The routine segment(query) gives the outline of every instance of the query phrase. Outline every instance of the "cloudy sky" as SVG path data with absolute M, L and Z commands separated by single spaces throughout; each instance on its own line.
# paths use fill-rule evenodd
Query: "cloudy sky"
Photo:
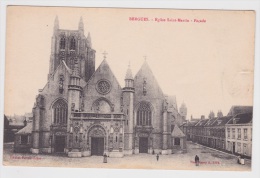
M 5 99 L 5 114 L 9 115 L 16 114 L 23 114 L 31 111 L 38 89 L 43 88 L 47 81 L 54 20 L 57 14 L 59 21 L 60 29 L 77 29 L 79 20 L 82 15 L 85 28 L 85 36 L 90 32 L 92 40 L 92 45 L 96 52 L 96 69 L 102 60 L 104 50 L 108 53 L 107 60 L 112 70 L 122 87 L 124 86 L 124 77 L 130 61 L 132 71 L 135 76 L 144 61 L 144 56 L 147 56 L 147 61 L 164 93 L 170 95 L 176 95 L 178 107 L 184 101 L 188 109 L 188 118 L 204 115 L 208 116 L 211 109 L 215 112 L 222 110 L 225 116 L 232 105 L 252 105 L 253 94 L 254 50 L 254 29 L 255 15 L 252 11 L 182 10 L 139 9 L 73 8 L 45 7 L 29 7 L 9 6 L 7 12 L 6 64 Z M 130 21 L 129 17 L 144 17 L 149 21 Z M 165 21 L 157 22 L 157 18 Z M 181 22 L 177 19 L 181 19 L 187 22 Z M 200 24 L 195 21 L 203 20 Z M 172 21 L 167 21 L 168 17 Z

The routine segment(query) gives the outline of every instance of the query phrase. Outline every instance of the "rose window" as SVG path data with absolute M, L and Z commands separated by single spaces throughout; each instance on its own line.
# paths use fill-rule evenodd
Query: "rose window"
M 110 89 L 111 91 L 111 86 L 109 82 L 105 80 L 102 80 L 98 82 L 96 88 L 98 92 L 102 94 L 106 94 L 109 93 Z

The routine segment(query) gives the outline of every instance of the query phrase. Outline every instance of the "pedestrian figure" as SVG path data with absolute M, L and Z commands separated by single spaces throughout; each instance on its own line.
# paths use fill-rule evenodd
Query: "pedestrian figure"
M 240 164 L 241 164 L 241 156 L 238 156 L 237 163 Z
M 103 163 L 107 163 L 107 157 L 106 152 L 103 156 Z
M 155 153 L 153 149 L 152 153 L 154 156 Z
M 196 154 L 195 158 L 195 162 L 196 166 L 199 166 L 199 158 Z
M 159 154 L 157 154 L 156 156 L 157 162 L 159 159 Z

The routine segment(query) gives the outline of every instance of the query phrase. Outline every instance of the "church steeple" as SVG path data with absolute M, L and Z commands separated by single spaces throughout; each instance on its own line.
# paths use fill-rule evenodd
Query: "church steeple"
M 59 28 L 59 23 L 58 16 L 55 17 L 54 26 L 54 32 L 56 32 Z

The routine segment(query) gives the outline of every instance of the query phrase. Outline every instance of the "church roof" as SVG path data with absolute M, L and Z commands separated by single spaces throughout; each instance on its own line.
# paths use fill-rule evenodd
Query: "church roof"
M 31 134 L 32 132 L 32 122 L 28 123 L 27 124 L 27 125 L 16 133 L 17 134 L 22 134 L 20 135 L 25 134 Z
M 174 125 L 173 132 L 172 130 L 171 136 L 174 137 L 185 137 L 185 135 L 178 126 L 179 125 Z

